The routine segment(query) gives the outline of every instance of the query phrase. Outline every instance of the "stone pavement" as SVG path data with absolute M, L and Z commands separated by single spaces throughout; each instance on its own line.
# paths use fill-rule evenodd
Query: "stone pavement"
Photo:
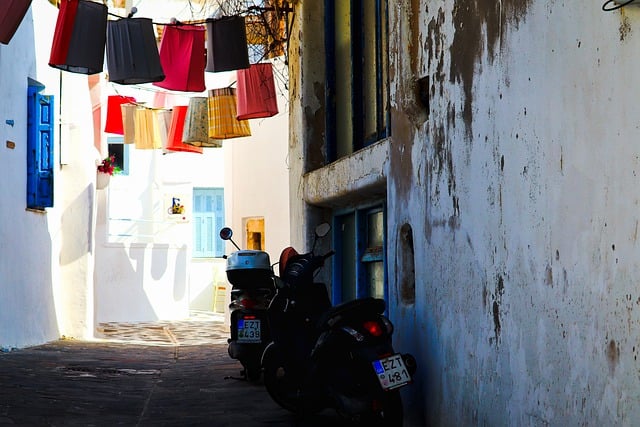
M 228 356 L 226 341 L 228 330 L 221 318 L 197 312 L 194 317 L 184 321 L 141 323 L 109 323 L 100 325 L 97 339 L 90 341 L 63 339 L 40 346 L 0 353 L 0 426 L 247 426 L 340 426 L 341 422 L 333 410 L 327 410 L 317 415 L 300 419 L 276 405 L 270 398 L 261 382 L 253 384 L 240 378 L 241 364 Z

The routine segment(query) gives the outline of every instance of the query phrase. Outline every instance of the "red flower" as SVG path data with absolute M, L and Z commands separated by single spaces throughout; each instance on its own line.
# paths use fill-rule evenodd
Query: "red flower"
M 98 165 L 97 169 L 99 172 L 106 173 L 112 176 L 116 169 L 115 160 L 115 154 L 114 156 L 113 154 L 108 157 L 102 160 L 102 162 Z

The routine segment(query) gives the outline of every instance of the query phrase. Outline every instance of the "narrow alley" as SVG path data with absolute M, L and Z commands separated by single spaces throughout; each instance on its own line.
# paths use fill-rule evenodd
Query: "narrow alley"
M 227 355 L 227 329 L 221 319 L 201 314 L 186 321 L 100 325 L 100 337 L 94 341 L 63 339 L 39 346 L 0 353 L 0 425 L 23 426 L 192 426 L 337 426 L 340 421 L 334 412 L 327 410 L 313 417 L 300 419 L 276 405 L 270 398 L 261 382 L 253 384 L 240 378 L 240 364 Z

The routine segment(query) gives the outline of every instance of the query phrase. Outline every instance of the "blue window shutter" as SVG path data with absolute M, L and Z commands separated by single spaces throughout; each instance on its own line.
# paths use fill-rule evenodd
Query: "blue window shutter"
M 54 193 L 53 189 L 54 169 L 53 120 L 54 112 L 52 96 L 38 93 L 43 87 L 30 85 L 28 91 L 27 174 L 27 207 L 39 209 L 53 206 Z
M 194 188 L 193 202 L 193 219 L 194 227 L 193 231 L 194 235 L 193 244 L 193 257 L 199 258 L 208 257 L 218 257 L 224 255 L 224 243 L 219 236 L 219 230 L 223 227 L 224 219 L 224 193 L 222 188 Z

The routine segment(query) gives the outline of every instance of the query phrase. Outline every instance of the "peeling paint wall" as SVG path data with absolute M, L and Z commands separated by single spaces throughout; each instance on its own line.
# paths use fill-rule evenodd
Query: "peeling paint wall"
M 404 222 L 413 226 L 416 264 L 416 300 L 408 306 L 400 302 L 396 285 L 394 318 L 400 332 L 397 344 L 419 355 L 421 376 L 406 398 L 425 407 L 414 419 L 441 425 L 628 425 L 640 418 L 638 368 L 640 302 L 637 227 L 639 219 L 638 173 L 640 153 L 637 117 L 640 10 L 628 8 L 614 12 L 603 12 L 600 4 L 572 4 L 556 1 L 476 1 L 449 3 L 411 0 L 390 6 L 393 126 L 389 183 L 389 259 L 402 260 L 397 242 Z M 417 112 L 416 80 L 429 77 L 429 102 L 425 120 Z M 390 266 L 390 281 L 402 276 L 395 261 Z
M 640 221 L 640 125 L 640 73 L 640 8 L 627 7 L 613 12 L 601 11 L 602 2 L 583 3 L 534 0 L 444 2 L 427 0 L 389 2 L 392 125 L 387 174 L 387 242 L 391 316 L 396 326 L 396 346 L 417 356 L 420 365 L 415 383 L 403 391 L 410 425 L 631 425 L 640 418 L 640 361 L 640 309 L 638 225 Z M 297 11 L 291 68 L 292 105 L 290 150 L 292 173 L 292 232 L 308 220 L 308 209 L 301 200 L 304 192 L 302 174 L 317 166 L 323 127 L 323 77 L 316 64 L 322 59 L 320 2 L 300 2 Z M 405 270 L 415 268 L 415 299 L 405 297 L 399 283 L 413 283 Z M 406 230 L 412 230 L 411 245 L 406 244 Z M 405 261 L 408 249 L 416 262 Z

